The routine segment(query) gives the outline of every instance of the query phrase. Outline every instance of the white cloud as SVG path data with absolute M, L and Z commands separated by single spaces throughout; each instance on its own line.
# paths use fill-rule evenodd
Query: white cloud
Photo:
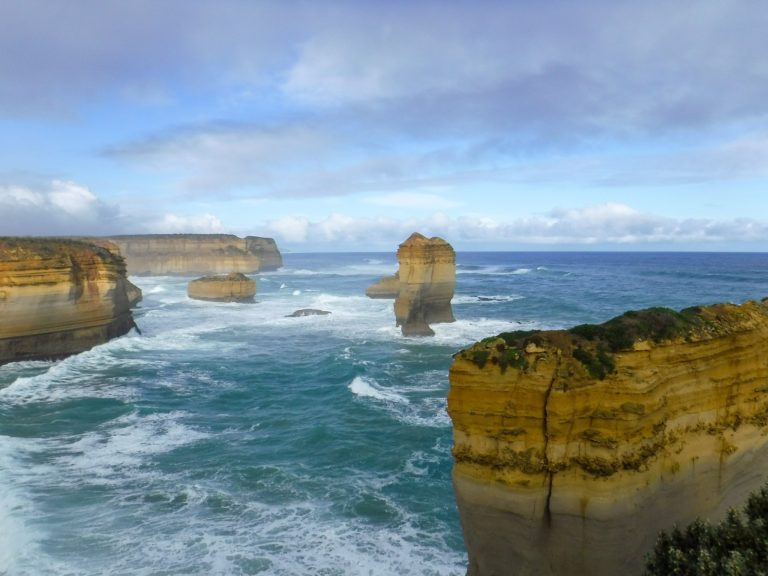
M 10 184 L 0 186 L 0 235 L 75 235 L 108 234 L 121 231 L 122 218 L 117 207 L 104 202 L 86 187 L 71 181 L 53 180 L 45 185 L 36 187 L 29 187 Z
M 428 217 L 406 219 L 358 217 L 335 213 L 317 220 L 287 216 L 266 225 L 280 242 L 320 248 L 324 246 L 352 250 L 361 249 L 392 248 L 413 232 L 418 231 L 428 236 L 440 236 L 457 246 L 470 250 L 474 246 L 493 246 L 497 249 L 513 249 L 517 246 L 532 247 L 580 247 L 587 249 L 596 246 L 622 248 L 637 246 L 652 249 L 659 247 L 683 249 L 715 248 L 743 243 L 759 243 L 759 249 L 768 248 L 768 221 L 744 218 L 727 220 L 705 219 L 677 219 L 641 212 L 625 204 L 607 203 L 581 208 L 554 210 L 547 215 L 523 217 L 506 221 L 487 215 L 467 215 L 453 218 L 439 211 Z
M 310 222 L 307 218 L 292 216 L 285 216 L 272 221 L 268 225 L 268 229 L 270 233 L 275 235 L 287 242 L 296 243 L 304 243 L 307 239 Z
M 161 233 L 218 233 L 223 232 L 223 225 L 221 220 L 214 215 L 208 213 L 200 215 L 193 215 L 187 216 L 174 214 L 165 214 L 162 219 L 150 225 L 149 229 L 154 232 Z
M 48 198 L 53 205 L 68 214 L 77 217 L 88 217 L 94 214 L 94 209 L 98 203 L 97 197 L 88 189 L 73 182 L 54 180 L 51 184 L 51 189 L 48 193 Z

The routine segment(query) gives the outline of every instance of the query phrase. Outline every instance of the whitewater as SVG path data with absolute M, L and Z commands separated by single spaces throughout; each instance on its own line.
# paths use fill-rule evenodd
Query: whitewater
M 259 286 L 255 304 L 199 302 L 186 298 L 186 277 L 134 277 L 145 297 L 134 315 L 141 330 L 60 362 L 18 362 L 0 367 L 0 575 L 190 574 L 459 575 L 465 572 L 466 556 L 451 486 L 451 425 L 445 410 L 451 356 L 474 341 L 510 329 L 564 328 L 578 323 L 603 321 L 626 310 L 655 306 L 681 307 L 768 296 L 768 258 L 763 254 L 598 253 L 458 253 L 455 323 L 434 326 L 434 338 L 404 338 L 394 324 L 392 301 L 365 298 L 365 287 L 397 269 L 394 256 L 386 254 L 285 254 L 285 269 L 254 276 Z M 300 307 L 327 310 L 331 315 L 288 318 Z

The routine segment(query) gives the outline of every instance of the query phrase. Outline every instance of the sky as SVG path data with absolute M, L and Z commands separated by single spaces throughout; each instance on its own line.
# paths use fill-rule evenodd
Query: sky
M 443 237 L 460 250 L 768 250 L 768 62 L 765 38 L 768 22 L 764 0 L 644 0 L 304 1 L 214 0 L 3 0 L 0 4 L 0 235 L 94 235 L 183 232 L 272 236 L 285 251 L 391 251 L 414 231 Z

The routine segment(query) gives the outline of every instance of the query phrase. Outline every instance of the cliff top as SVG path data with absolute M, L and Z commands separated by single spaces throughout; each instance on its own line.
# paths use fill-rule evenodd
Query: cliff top
M 85 240 L 64 238 L 32 237 L 0 237 L 0 261 L 10 262 L 22 260 L 50 258 L 66 255 L 82 254 L 85 250 L 99 255 L 103 259 L 109 259 L 114 256 L 106 246 L 100 245 Z
M 193 282 L 229 282 L 252 281 L 249 277 L 242 273 L 236 272 L 223 275 L 214 275 L 202 277 L 197 279 L 193 280 Z
M 135 238 L 153 238 L 160 239 L 167 238 L 171 239 L 192 238 L 226 239 L 240 239 L 239 237 L 233 234 L 225 234 L 221 233 L 211 234 L 181 233 L 167 233 L 165 234 L 136 234 L 114 235 L 108 236 L 109 239 L 116 239 L 129 240 Z
M 433 237 L 428 239 L 427 237 L 415 231 L 412 235 L 402 243 L 401 242 L 400 247 L 404 247 L 417 245 L 432 244 L 448 245 L 448 243 L 443 239 L 439 237 Z
M 655 307 L 637 311 L 629 311 L 602 324 L 581 324 L 567 330 L 543 330 L 505 332 L 483 340 L 460 353 L 482 368 L 488 360 L 500 366 L 503 372 L 509 365 L 525 371 L 527 364 L 526 353 L 552 348 L 568 353 L 583 364 L 593 378 L 602 379 L 614 369 L 613 353 L 638 349 L 665 342 L 677 341 L 692 342 L 707 340 L 752 329 L 759 323 L 768 321 L 768 297 L 759 302 L 748 301 L 741 305 L 724 303 L 707 306 L 696 306 L 677 311 L 667 308 Z

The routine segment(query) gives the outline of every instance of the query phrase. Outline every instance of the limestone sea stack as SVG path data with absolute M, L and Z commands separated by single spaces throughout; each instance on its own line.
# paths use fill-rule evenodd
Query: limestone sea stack
M 251 273 L 274 270 L 282 266 L 282 257 L 273 239 L 250 236 L 243 238 L 225 234 L 159 234 L 157 235 L 132 235 L 112 237 L 108 239 L 117 244 L 127 263 L 128 273 L 132 275 L 180 275 L 223 274 L 231 272 Z
M 366 290 L 366 296 L 375 299 L 396 299 L 400 290 L 400 282 L 398 272 L 393 275 L 381 278 L 381 279 L 370 286 Z
M 141 298 L 141 291 L 127 280 L 125 265 L 115 246 L 110 249 L 81 241 L 37 238 L 0 238 L 0 364 L 23 360 L 60 358 L 83 351 L 128 332 L 135 325 L 130 306 Z
M 659 308 L 627 313 L 604 324 L 578 326 L 567 331 L 511 332 L 487 339 L 457 354 L 451 368 L 448 410 L 454 425 L 454 485 L 468 552 L 470 576 L 509 575 L 601 576 L 642 573 L 644 557 L 652 548 L 660 530 L 688 523 L 699 517 L 717 520 L 768 479 L 768 300 L 690 308 L 679 312 Z
M 435 335 L 429 324 L 454 321 L 451 304 L 455 286 L 455 252 L 449 243 L 437 236 L 429 239 L 418 233 L 414 233 L 400 245 L 397 254 L 399 269 L 395 275 L 383 278 L 367 289 L 366 294 L 372 298 L 395 298 L 394 308 L 397 326 L 401 326 L 402 334 L 408 336 Z
M 193 299 L 224 302 L 253 302 L 257 289 L 256 282 L 243 274 L 235 272 L 227 275 L 201 277 L 188 283 L 188 296 Z

